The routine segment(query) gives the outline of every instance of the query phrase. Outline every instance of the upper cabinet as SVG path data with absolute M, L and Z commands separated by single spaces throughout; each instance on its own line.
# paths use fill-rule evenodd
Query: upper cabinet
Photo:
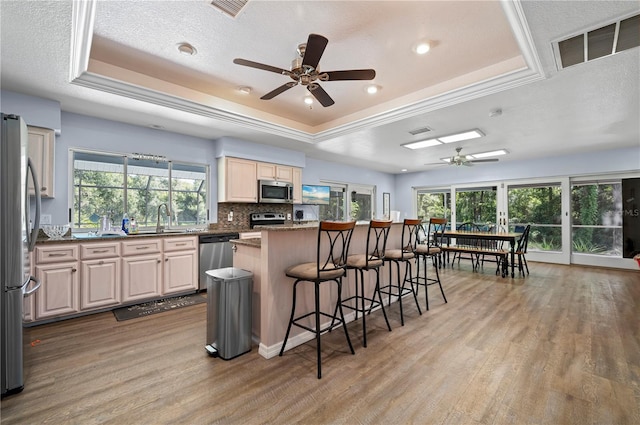
M 55 197 L 54 188 L 54 149 L 55 137 L 54 130 L 44 128 L 28 126 L 28 154 L 34 166 L 40 185 L 40 193 L 42 197 L 51 198 Z M 30 181 L 29 186 L 29 193 L 33 196 L 34 192 L 33 184 Z
M 258 203 L 258 180 L 274 180 L 293 184 L 294 203 L 301 203 L 302 196 L 301 185 L 302 168 L 301 168 L 229 157 L 218 158 L 218 202 Z
M 218 202 L 257 202 L 257 165 L 255 161 L 248 160 L 229 157 L 223 157 L 218 160 Z
M 293 183 L 293 167 L 280 165 L 269 163 L 263 163 L 259 162 L 257 165 L 257 180 L 273 180 Z
M 302 204 L 302 169 L 293 167 L 292 172 L 293 194 L 293 204 Z

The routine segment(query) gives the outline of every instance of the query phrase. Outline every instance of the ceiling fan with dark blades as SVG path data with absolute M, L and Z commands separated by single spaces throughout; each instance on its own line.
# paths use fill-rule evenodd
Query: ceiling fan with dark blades
M 317 83 L 320 81 L 372 80 L 376 74 L 374 69 L 346 70 L 321 72 L 318 67 L 321 58 L 328 43 L 328 39 L 318 34 L 310 34 L 306 43 L 298 46 L 298 55 L 292 62 L 290 70 L 276 67 L 236 57 L 233 62 L 237 64 L 289 76 L 293 80 L 282 85 L 261 97 L 264 100 L 269 100 L 299 84 L 306 86 L 307 90 L 325 107 L 333 105 L 334 101 L 324 89 Z
M 457 153 L 445 161 L 449 164 L 447 165 L 464 166 L 471 166 L 476 163 L 498 162 L 500 160 L 497 158 L 475 159 L 471 158 L 466 155 L 461 155 L 462 146 L 455 149 Z M 437 163 L 429 163 L 424 165 L 445 165 L 441 162 Z

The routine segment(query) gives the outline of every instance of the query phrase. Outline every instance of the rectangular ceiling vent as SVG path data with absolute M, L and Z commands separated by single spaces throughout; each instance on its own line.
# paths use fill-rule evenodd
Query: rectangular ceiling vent
M 230 16 L 234 18 L 239 14 L 243 7 L 247 4 L 248 0 L 212 0 L 210 4 L 215 8 Z
M 409 134 L 416 135 L 432 131 L 432 129 L 428 127 L 424 127 L 422 128 L 416 129 L 408 132 L 411 133 Z
M 560 41 L 553 43 L 553 47 L 556 58 L 557 68 L 561 69 L 598 58 L 615 54 L 625 50 L 640 46 L 640 15 L 635 15 L 617 21 L 595 29 L 590 30 Z

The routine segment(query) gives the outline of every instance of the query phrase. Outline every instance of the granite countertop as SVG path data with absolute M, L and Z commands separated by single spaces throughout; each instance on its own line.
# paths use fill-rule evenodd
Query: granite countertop
M 50 244 L 74 242 L 87 242 L 100 241 L 123 240 L 129 240 L 141 238 L 162 237 L 176 237 L 195 236 L 212 234 L 214 235 L 218 234 L 241 233 L 250 232 L 254 230 L 242 227 L 238 229 L 204 229 L 196 231 L 169 232 L 161 233 L 141 233 L 123 236 L 118 235 L 100 236 L 92 236 L 88 233 L 71 234 L 70 232 L 62 238 L 58 239 L 49 239 L 41 232 L 36 242 L 38 244 Z
M 261 238 L 248 238 L 246 239 L 240 239 L 230 240 L 231 243 L 237 245 L 241 245 L 259 248 L 261 247 Z

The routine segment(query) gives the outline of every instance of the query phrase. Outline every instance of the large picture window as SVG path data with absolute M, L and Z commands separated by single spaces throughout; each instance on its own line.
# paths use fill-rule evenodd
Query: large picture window
M 208 219 L 208 165 L 135 158 L 124 155 L 79 151 L 72 150 L 73 176 L 73 208 L 72 225 L 74 229 L 92 230 L 96 228 L 99 218 L 104 215 L 109 216 L 114 223 L 119 223 L 124 213 L 135 219 L 141 228 L 156 226 L 159 207 L 163 204 L 169 206 L 170 216 L 168 225 L 172 227 L 189 227 L 205 225 Z

